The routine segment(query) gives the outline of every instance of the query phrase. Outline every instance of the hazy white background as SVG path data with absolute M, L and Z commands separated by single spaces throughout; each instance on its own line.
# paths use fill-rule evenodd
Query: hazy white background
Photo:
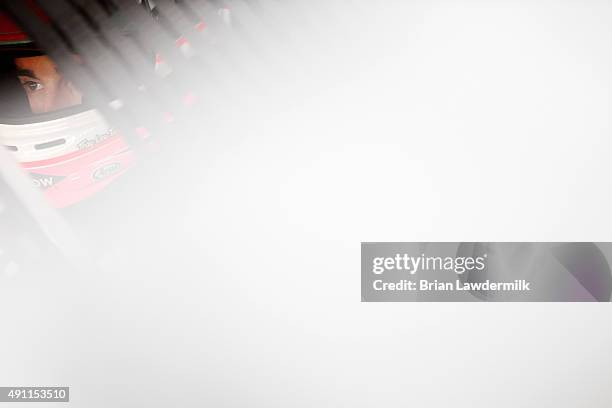
M 114 249 L 100 261 L 101 274 L 66 278 L 65 290 L 55 294 L 46 280 L 25 287 L 11 282 L 11 290 L 2 290 L 1 385 L 71 385 L 72 406 L 447 407 L 609 407 L 612 403 L 612 324 L 610 304 L 360 304 L 360 241 L 610 241 L 611 216 L 610 103 L 612 72 L 612 5 L 603 1 L 446 1 L 424 2 L 307 1 L 291 4 L 264 0 L 264 21 L 244 10 L 243 22 L 267 58 L 263 63 L 244 46 L 236 55 L 260 85 L 250 85 L 241 105 L 218 109 L 208 126 L 199 174 L 190 173 L 182 182 L 194 185 L 191 196 L 172 201 L 154 222 L 142 221 L 142 241 L 123 236 L 117 224 Z

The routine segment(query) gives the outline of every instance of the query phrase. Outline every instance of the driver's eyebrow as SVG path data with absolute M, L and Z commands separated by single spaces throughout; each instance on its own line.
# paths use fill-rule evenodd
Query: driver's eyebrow
M 39 80 L 39 78 L 37 78 L 33 71 L 28 69 L 18 69 L 17 72 L 17 76 L 24 76 L 29 77 L 34 79 Z

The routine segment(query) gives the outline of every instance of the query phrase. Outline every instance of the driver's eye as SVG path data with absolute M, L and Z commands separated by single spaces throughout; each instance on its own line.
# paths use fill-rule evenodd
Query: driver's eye
M 34 81 L 29 80 L 22 83 L 25 87 L 31 91 L 37 91 L 43 89 L 44 86 L 41 83 Z

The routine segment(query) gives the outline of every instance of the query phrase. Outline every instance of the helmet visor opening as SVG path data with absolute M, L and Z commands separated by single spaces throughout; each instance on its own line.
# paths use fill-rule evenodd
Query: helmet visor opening
M 3 123 L 13 123 L 20 120 L 25 123 L 51 119 L 55 116 L 60 117 L 85 109 L 83 95 L 79 88 L 68 78 L 61 71 L 57 64 L 47 55 L 30 43 L 21 45 L 13 45 L 0 49 L 0 118 Z

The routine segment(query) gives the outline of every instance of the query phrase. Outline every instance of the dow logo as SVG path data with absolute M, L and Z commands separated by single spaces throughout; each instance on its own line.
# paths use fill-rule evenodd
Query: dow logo
M 50 175 L 46 174 L 30 173 L 30 177 L 31 176 L 35 185 L 43 190 L 52 187 L 58 183 L 65 178 L 64 176 Z

